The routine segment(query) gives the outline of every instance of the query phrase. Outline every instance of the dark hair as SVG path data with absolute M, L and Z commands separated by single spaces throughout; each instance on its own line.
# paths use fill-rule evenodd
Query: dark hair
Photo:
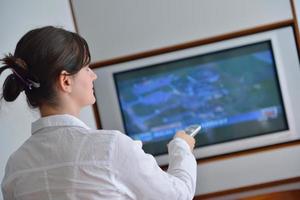
M 4 66 L 0 68 L 0 75 L 5 69 L 10 69 L 13 73 L 9 75 L 4 82 L 3 87 L 3 92 L 2 97 L 7 101 L 14 101 L 23 90 L 25 92 L 29 106 L 35 108 L 45 103 L 53 105 L 57 105 L 57 98 L 55 86 L 57 79 L 63 70 L 67 71 L 71 75 L 75 74 L 84 66 L 90 63 L 90 52 L 86 41 L 82 37 L 75 33 L 60 28 L 49 26 L 36 29 L 30 31 L 23 36 L 17 44 L 14 55 L 10 54 L 6 55 L 1 61 L 3 62 Z

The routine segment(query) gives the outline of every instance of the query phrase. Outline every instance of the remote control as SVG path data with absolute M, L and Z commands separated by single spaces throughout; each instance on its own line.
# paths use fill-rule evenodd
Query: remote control
M 195 125 L 188 126 L 187 129 L 186 127 L 184 131 L 187 132 L 185 133 L 193 137 L 195 137 L 196 133 L 197 135 L 201 129 L 201 125 L 199 125 L 195 124 Z

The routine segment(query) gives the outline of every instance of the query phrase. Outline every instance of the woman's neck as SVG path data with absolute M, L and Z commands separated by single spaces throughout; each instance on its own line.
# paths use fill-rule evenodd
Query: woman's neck
M 68 114 L 72 115 L 76 117 L 79 117 L 80 109 L 73 108 L 75 107 L 71 105 L 65 106 L 52 106 L 44 104 L 45 105 L 40 106 L 40 112 L 42 117 L 44 117 L 52 115 Z

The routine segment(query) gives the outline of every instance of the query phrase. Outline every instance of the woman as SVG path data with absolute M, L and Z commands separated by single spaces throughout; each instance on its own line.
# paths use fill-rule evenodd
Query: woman
M 32 123 L 32 136 L 15 152 L 10 157 L 6 167 L 5 176 L 2 183 L 2 190 L 4 199 L 18 199 L 22 200 L 45 199 L 135 199 L 139 200 L 146 199 L 181 199 L 192 199 L 195 192 L 196 174 L 196 164 L 195 159 L 191 151 L 194 147 L 195 140 L 183 132 L 176 133 L 175 137 L 168 145 L 170 164 L 167 172 L 161 170 L 152 156 L 143 152 L 140 142 L 134 141 L 121 132 L 110 130 L 92 130 L 77 118 L 82 107 L 95 103 L 93 91 L 93 82 L 98 76 L 89 68 L 90 58 L 89 48 L 85 40 L 77 34 L 58 28 L 49 26 L 30 31 L 21 38 L 16 47 L 14 55 L 9 54 L 2 59 L 3 65 L 0 69 L 0 74 L 8 68 L 13 72 L 6 79 L 3 86 L 3 99 L 10 102 L 15 100 L 21 92 L 25 92 L 29 106 L 40 109 L 41 118 Z

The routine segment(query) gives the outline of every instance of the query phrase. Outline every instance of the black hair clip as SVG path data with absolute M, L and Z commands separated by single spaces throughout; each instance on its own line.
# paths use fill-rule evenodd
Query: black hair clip
M 40 83 L 33 81 L 29 79 L 24 80 L 24 78 L 15 71 L 17 70 L 12 69 L 13 73 L 26 85 L 29 90 L 32 90 L 32 88 L 38 88 L 40 87 Z

